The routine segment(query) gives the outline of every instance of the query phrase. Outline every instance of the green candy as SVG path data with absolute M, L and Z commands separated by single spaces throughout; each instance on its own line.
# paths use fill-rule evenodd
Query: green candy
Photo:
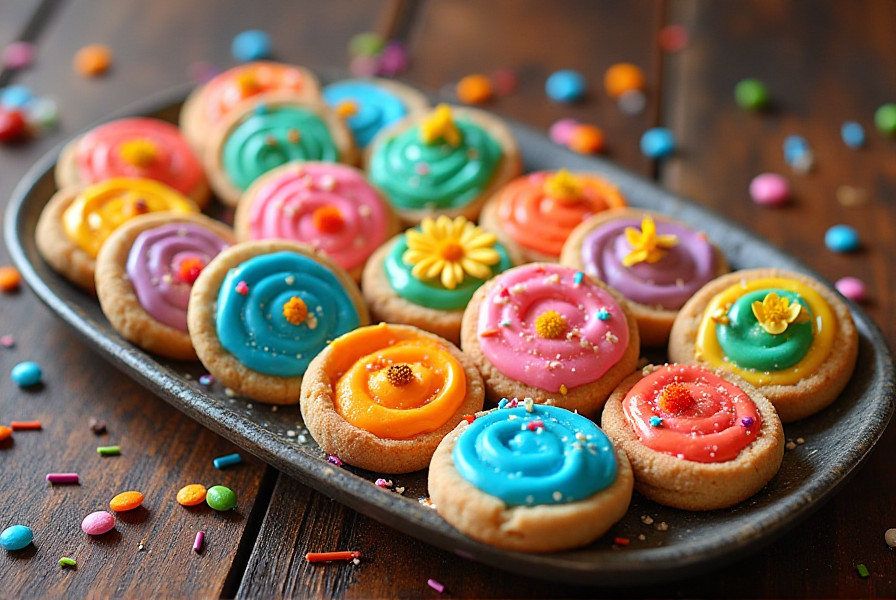
M 896 102 L 883 105 L 876 110 L 874 119 L 876 128 L 885 135 L 896 136 Z
M 373 32 L 364 32 L 356 35 L 349 41 L 349 51 L 351 56 L 355 57 L 359 56 L 372 57 L 379 55 L 386 43 L 382 36 Z
M 237 502 L 237 496 L 232 490 L 224 486 L 217 485 L 212 487 L 207 490 L 206 499 L 207 504 L 213 509 L 219 511 L 225 511 L 233 509 Z
M 760 81 L 756 79 L 744 79 L 737 84 L 735 88 L 735 97 L 738 104 L 742 109 L 753 111 L 759 111 L 766 107 L 768 103 L 768 92 L 766 86 Z

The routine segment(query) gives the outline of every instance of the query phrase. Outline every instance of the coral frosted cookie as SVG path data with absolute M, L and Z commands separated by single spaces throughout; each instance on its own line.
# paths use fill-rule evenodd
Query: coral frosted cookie
M 478 414 L 472 422 L 463 421 L 439 445 L 430 465 L 428 487 L 437 511 L 452 525 L 465 534 L 479 541 L 510 550 L 529 552 L 549 552 L 582 546 L 599 537 L 626 513 L 631 499 L 633 486 L 632 469 L 624 452 L 617 451 L 604 433 L 591 420 L 559 407 L 505 402 L 506 407 Z
M 199 209 L 191 200 L 165 185 L 154 180 L 131 178 L 115 178 L 84 188 L 65 188 L 58 191 L 43 209 L 36 228 L 35 241 L 41 255 L 57 272 L 86 290 L 93 292 L 96 260 L 101 246 L 113 231 L 128 220 L 142 214 L 157 212 L 195 213 Z
M 606 433 L 629 456 L 635 476 L 635 489 L 650 499 L 665 505 L 688 510 L 710 510 L 728 507 L 749 498 L 763 488 L 780 468 L 784 451 L 784 436 L 781 423 L 771 403 L 746 382 L 726 371 L 712 371 L 695 365 L 667 365 L 659 367 L 649 366 L 627 378 L 612 395 L 603 411 L 601 425 Z
M 316 77 L 305 68 L 271 62 L 252 62 L 229 69 L 193 91 L 184 103 L 180 116 L 180 125 L 188 141 L 201 153 L 204 149 L 211 129 L 223 120 L 235 107 L 251 97 L 266 93 L 285 92 L 309 101 L 320 101 L 320 87 Z
M 497 233 L 502 240 L 510 240 L 519 245 L 526 261 L 556 262 L 560 256 L 562 248 L 570 233 L 586 219 L 605 210 L 626 206 L 626 201 L 614 185 L 598 175 L 585 173 L 571 173 L 565 170 L 554 172 L 537 172 L 518 177 L 497 191 L 484 206 L 480 220 L 482 226 Z
M 475 292 L 487 279 L 510 268 L 516 260 L 496 239 L 493 234 L 484 232 L 462 216 L 453 220 L 443 215 L 437 219 L 425 218 L 419 227 L 404 232 L 377 250 L 368 263 L 363 275 L 363 293 L 374 320 L 409 324 L 434 333 L 459 344 L 463 312 Z
M 618 383 L 635 369 L 639 353 L 638 326 L 624 299 L 600 282 L 580 272 L 555 264 L 534 263 L 514 268 L 490 280 L 477 291 L 464 314 L 462 326 L 462 349 L 473 358 L 483 375 L 488 397 L 495 401 L 504 397 L 532 397 L 536 402 L 553 404 L 589 415 L 600 409 Z
M 117 177 L 135 177 L 155 180 L 165 184 L 192 199 L 201 208 L 208 204 L 210 192 L 200 161 L 177 127 L 169 123 L 155 119 L 139 117 L 116 120 L 99 126 L 72 141 L 64 147 L 56 166 L 55 175 L 58 188 L 89 185 Z
M 114 231 L 105 242 L 97 257 L 96 276 L 97 295 L 106 316 L 114 328 L 126 339 L 151 352 L 178 360 L 195 360 L 196 356 L 187 328 L 187 309 L 191 288 L 203 268 L 220 252 L 235 242 L 232 230 L 222 223 L 198 214 L 173 215 L 167 214 L 147 214 L 132 219 Z
M 298 402 L 302 378 L 310 362 L 332 339 L 368 323 L 368 313 L 356 285 L 344 270 L 329 259 L 316 254 L 310 246 L 291 241 L 255 241 L 238 244 L 222 252 L 204 268 L 193 286 L 188 309 L 188 329 L 200 362 L 224 385 L 248 397 L 275 404 L 294 404 Z
M 236 205 L 243 192 L 263 174 L 289 162 L 302 161 L 317 161 L 355 163 L 357 157 L 351 133 L 336 113 L 325 104 L 306 101 L 287 94 L 264 94 L 251 98 L 235 108 L 211 131 L 203 158 L 210 184 L 217 195 L 225 204 Z
M 428 113 L 412 115 L 380 132 L 368 148 L 367 165 L 371 181 L 385 192 L 401 218 L 409 224 L 418 224 L 424 217 L 444 214 L 450 217 L 462 216 L 475 221 L 486 198 L 521 172 L 521 162 L 516 142 L 507 126 L 499 119 L 487 113 L 472 109 L 451 107 L 443 104 Z
M 368 257 L 388 239 L 399 231 L 399 223 L 393 212 L 378 190 L 368 183 L 363 172 L 349 166 L 332 163 L 306 162 L 282 166 L 261 176 L 240 199 L 235 216 L 235 229 L 238 240 L 289 239 L 307 243 L 328 255 L 358 282 Z
M 732 371 L 754 386 L 771 401 L 783 422 L 788 423 L 814 414 L 834 401 L 846 385 L 854 369 L 858 351 L 858 335 L 848 308 L 831 290 L 809 276 L 777 269 L 759 269 L 735 272 L 717 279 L 704 286 L 681 310 L 672 329 L 669 346 L 669 359 L 681 363 L 699 363 Z
M 396 81 L 374 78 L 359 78 L 340 81 L 326 86 L 323 91 L 324 100 L 338 112 L 346 121 L 354 136 L 355 141 L 360 148 L 366 148 L 379 131 L 409 114 L 424 111 L 431 106 L 425 96 L 417 90 Z
M 472 362 L 450 342 L 414 327 L 382 323 L 350 332 L 333 341 L 310 364 L 302 383 L 301 410 L 306 427 L 325 453 L 336 455 L 344 462 L 365 469 L 388 473 L 405 473 L 425 468 L 442 438 L 450 432 L 463 417 L 482 409 L 484 393 L 481 377 Z
M 711 244 L 704 233 L 693 231 L 685 225 L 662 216 L 634 209 L 620 209 L 603 212 L 590 218 L 574 230 L 565 244 L 561 257 L 561 264 L 586 272 L 605 282 L 625 297 L 638 322 L 642 346 L 666 345 L 677 312 L 693 294 L 712 279 L 728 272 L 728 264 L 720 250 Z

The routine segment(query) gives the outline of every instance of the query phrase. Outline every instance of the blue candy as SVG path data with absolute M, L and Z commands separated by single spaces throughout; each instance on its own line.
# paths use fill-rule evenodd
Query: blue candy
M 35 362 L 27 361 L 18 364 L 14 366 L 11 373 L 11 377 L 14 382 L 21 387 L 27 387 L 35 385 L 41 382 L 42 375 L 42 371 L 39 365 Z
M 652 128 L 643 134 L 640 143 L 642 153 L 647 157 L 656 159 L 668 157 L 676 150 L 676 141 L 673 133 L 668 128 Z
M 834 252 L 842 253 L 851 252 L 856 250 L 860 247 L 859 233 L 853 228 L 846 225 L 835 225 L 827 230 L 825 234 L 825 243 L 828 249 Z
M 242 462 L 242 458 L 239 453 L 232 454 L 216 458 L 213 461 L 214 467 L 219 470 L 224 468 L 230 466 L 238 464 Z
M 561 70 L 555 72 L 548 77 L 546 84 L 546 92 L 549 98 L 554 101 L 564 103 L 571 103 L 583 98 L 586 91 L 586 83 L 584 78 L 579 72 L 572 70 Z
M 841 127 L 841 137 L 848 148 L 855 149 L 862 147 L 865 142 L 865 134 L 864 129 L 859 123 L 852 121 L 845 121 Z
M 0 106 L 10 109 L 19 109 L 23 107 L 34 99 L 34 94 L 27 87 L 20 85 L 13 85 L 0 89 Z
M 784 140 L 783 147 L 785 160 L 789 165 L 793 165 L 811 151 L 808 143 L 803 137 L 796 135 L 790 135 Z
M 234 58 L 240 61 L 251 61 L 269 58 L 271 54 L 272 44 L 270 36 L 265 32 L 258 30 L 246 30 L 235 36 L 232 43 L 231 50 Z
M 4 530 L 0 535 L 0 547 L 8 551 L 14 551 L 23 549 L 33 542 L 33 533 L 31 529 L 26 526 L 20 525 L 13 525 Z

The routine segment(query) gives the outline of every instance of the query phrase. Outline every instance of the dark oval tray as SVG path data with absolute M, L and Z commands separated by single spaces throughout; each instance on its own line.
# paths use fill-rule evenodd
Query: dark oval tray
M 168 361 L 150 355 L 121 338 L 106 321 L 97 302 L 53 272 L 37 253 L 33 236 L 40 212 L 54 192 L 53 169 L 62 145 L 41 158 L 18 185 L 7 208 L 3 232 L 12 258 L 34 292 L 114 365 L 189 416 L 256 456 L 324 494 L 398 530 L 468 558 L 525 575 L 570 583 L 628 585 L 654 583 L 690 576 L 734 560 L 772 542 L 829 500 L 865 461 L 885 429 L 895 408 L 893 358 L 879 329 L 861 308 L 849 302 L 860 335 L 859 364 L 848 386 L 836 403 L 816 416 L 785 426 L 787 438 L 805 438 L 805 443 L 786 453 L 781 470 L 762 492 L 729 510 L 693 513 L 662 507 L 636 494 L 625 518 L 591 546 L 572 551 L 542 555 L 515 553 L 480 544 L 458 533 L 421 499 L 426 498 L 426 471 L 386 478 L 405 489 L 403 496 L 373 485 L 380 474 L 330 464 L 303 427 L 298 407 L 276 409 L 225 395 L 217 385 L 208 390 L 197 384 L 202 366 Z M 706 232 L 724 251 L 733 268 L 778 267 L 817 275 L 767 242 L 720 217 L 606 161 L 576 154 L 550 142 L 541 132 L 511 121 L 528 171 L 565 168 L 601 173 L 618 185 L 631 204 L 668 214 Z M 190 89 L 181 87 L 109 117 L 149 115 L 175 122 L 180 105 Z M 630 538 L 629 546 L 613 547 L 614 537 Z

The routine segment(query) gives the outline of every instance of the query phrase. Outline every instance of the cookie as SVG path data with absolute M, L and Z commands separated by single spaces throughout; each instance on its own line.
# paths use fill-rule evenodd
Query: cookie
M 530 263 L 510 270 L 490 280 L 476 291 L 463 316 L 460 347 L 475 361 L 485 381 L 487 397 L 493 402 L 506 397 L 533 398 L 536 402 L 551 404 L 590 415 L 599 410 L 615 387 L 635 369 L 640 347 L 637 324 L 623 297 L 599 281 L 583 273 L 556 264 Z
M 344 118 L 354 137 L 357 146 L 362 149 L 367 147 L 379 131 L 410 114 L 426 111 L 430 105 L 428 99 L 419 91 L 399 82 L 380 78 L 358 78 L 339 81 L 326 86 L 322 91 L 324 100 Z
M 320 87 L 316 76 L 303 67 L 272 62 L 262 61 L 239 65 L 216 76 L 207 83 L 194 89 L 185 102 L 180 113 L 180 127 L 189 142 L 201 157 L 204 152 L 210 131 L 225 118 L 229 112 L 245 100 L 257 95 L 274 92 L 288 92 L 307 101 L 320 101 Z
M 633 481 L 632 469 L 624 452 L 616 450 L 605 434 L 591 421 L 575 413 L 554 406 L 508 403 L 508 407 L 478 414 L 472 422 L 463 421 L 439 445 L 430 464 L 428 486 L 431 499 L 438 513 L 453 526 L 473 539 L 509 550 L 525 552 L 551 552 L 583 546 L 598 538 L 625 515 L 632 497 Z
M 613 393 L 602 413 L 601 426 L 606 433 L 630 458 L 635 478 L 635 490 L 660 504 L 687 510 L 698 511 L 725 508 L 743 501 L 760 491 L 777 473 L 783 458 L 785 440 L 781 422 L 770 402 L 752 386 L 729 372 L 692 365 L 649 366 L 627 378 Z
M 203 161 L 210 184 L 218 198 L 227 205 L 235 206 L 243 192 L 261 175 L 279 166 L 296 161 L 323 161 L 356 164 L 357 157 L 351 132 L 334 111 L 322 102 L 313 102 L 284 92 L 253 96 L 235 107 L 209 133 Z
M 150 212 L 196 213 L 198 208 L 193 201 L 165 185 L 154 180 L 131 178 L 114 178 L 83 188 L 72 187 L 59 190 L 43 209 L 36 227 L 35 240 L 38 251 L 46 262 L 59 274 L 89 292 L 93 292 L 97 254 L 108 236 L 118 227 L 133 217 Z
M 222 250 L 236 242 L 232 230 L 222 223 L 198 214 L 173 215 L 169 213 L 155 213 L 136 217 L 112 232 L 100 250 L 96 264 L 96 291 L 103 311 L 112 326 L 126 339 L 146 350 L 176 360 L 197 360 L 187 328 L 187 308 L 192 285 L 203 268 Z
M 331 340 L 369 322 L 368 313 L 355 283 L 344 270 L 327 257 L 316 254 L 311 246 L 284 240 L 269 240 L 239 243 L 222 252 L 204 268 L 193 286 L 188 307 L 188 330 L 198 357 L 207 370 L 225 386 L 244 396 L 274 404 L 294 404 L 298 402 L 303 374 L 311 361 Z
M 481 410 L 484 399 L 482 380 L 473 363 L 450 342 L 414 327 L 381 323 L 347 333 L 333 341 L 310 364 L 303 380 L 301 394 L 301 408 L 304 424 L 325 453 L 338 456 L 343 462 L 368 470 L 385 473 L 406 473 L 426 468 L 439 442 L 466 416 Z
M 571 173 L 562 169 L 555 172 L 542 171 L 521 176 L 509 182 L 489 198 L 482 210 L 479 223 L 485 228 L 496 233 L 502 241 L 518 244 L 526 262 L 558 262 L 563 245 L 573 230 L 589 217 L 606 210 L 626 206 L 625 199 L 615 186 L 601 176 L 588 173 Z
M 373 320 L 413 325 L 459 344 L 463 312 L 475 292 L 487 279 L 510 268 L 520 259 L 499 243 L 493 234 L 484 232 L 462 216 L 452 219 L 441 215 L 438 219 L 425 218 L 419 227 L 400 234 L 378 249 L 368 262 L 364 271 L 362 290 Z
M 809 276 L 777 269 L 754 269 L 734 272 L 714 280 L 702 288 L 682 307 L 671 331 L 668 354 L 671 361 L 682 363 L 695 363 L 730 370 L 754 386 L 771 401 L 782 421 L 788 423 L 811 415 L 831 404 L 845 387 L 854 369 L 858 352 L 858 334 L 848 308 L 832 290 Z
M 257 179 L 241 198 L 237 207 L 234 224 L 239 241 L 267 239 L 289 239 L 309 244 L 326 254 L 347 271 L 355 281 L 360 281 L 363 268 L 370 255 L 388 239 L 399 232 L 399 223 L 388 203 L 377 189 L 368 183 L 363 172 L 346 165 L 318 162 L 305 162 L 284 165 L 266 173 Z
M 637 320 L 642 346 L 666 346 L 677 312 L 693 294 L 711 280 L 728 272 L 728 264 L 722 252 L 710 242 L 705 234 L 664 216 L 632 208 L 605 211 L 591 217 L 573 230 L 563 247 L 560 263 L 585 272 L 605 282 L 625 297 Z
M 191 199 L 202 209 L 210 202 L 210 190 L 199 159 L 176 126 L 157 119 L 139 117 L 121 119 L 105 123 L 74 139 L 64 147 L 55 168 L 56 187 L 85 186 L 116 177 L 133 177 L 151 179 L 165 184 Z
M 486 112 L 442 104 L 430 112 L 411 115 L 378 133 L 368 148 L 366 162 L 371 182 L 383 190 L 402 220 L 409 225 L 415 225 L 424 218 L 445 215 L 452 218 L 460 215 L 475 222 L 486 199 L 521 172 L 522 165 L 516 142 L 510 130 L 502 120 Z

